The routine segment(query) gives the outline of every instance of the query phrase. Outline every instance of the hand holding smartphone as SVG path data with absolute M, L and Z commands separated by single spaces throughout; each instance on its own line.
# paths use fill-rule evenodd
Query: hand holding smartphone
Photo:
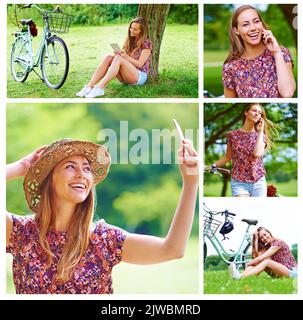
M 110 44 L 113 50 L 116 51 L 121 51 L 121 50 L 118 44 L 116 43 L 112 43 Z

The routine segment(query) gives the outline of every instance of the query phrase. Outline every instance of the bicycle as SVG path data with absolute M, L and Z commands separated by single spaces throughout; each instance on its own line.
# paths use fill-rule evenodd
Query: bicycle
M 247 223 L 247 227 L 245 231 L 237 251 L 229 250 L 229 252 L 225 250 L 221 242 L 217 236 L 217 232 L 218 228 L 222 225 L 222 221 L 213 218 L 218 215 L 224 216 L 225 220 L 230 222 L 229 218 L 230 219 L 237 215 L 234 213 L 232 213 L 227 210 L 221 211 L 213 211 L 206 207 L 205 203 L 203 203 L 203 208 L 205 212 L 203 219 L 203 258 L 205 263 L 207 256 L 207 246 L 206 239 L 210 242 L 220 257 L 225 263 L 229 265 L 233 262 L 239 270 L 241 266 L 245 269 L 247 262 L 251 260 L 251 253 L 250 251 L 252 239 L 252 235 L 249 231 L 252 225 L 257 225 L 258 220 L 247 219 L 243 219 L 240 221 Z M 230 228 L 231 232 L 234 228 Z
M 59 7 L 51 11 L 45 10 L 34 4 L 22 5 L 22 8 L 35 8 L 42 14 L 44 27 L 42 37 L 36 54 L 33 52 L 31 27 L 34 23 L 32 19 L 25 20 L 21 20 L 22 30 L 14 33 L 16 38 L 12 46 L 11 53 L 11 69 L 12 75 L 15 81 L 20 83 L 25 82 L 30 72 L 34 71 L 41 80 L 49 87 L 53 89 L 59 89 L 64 83 L 67 77 L 69 69 L 69 55 L 67 47 L 63 39 L 51 33 L 68 33 L 73 16 L 63 13 Z M 40 64 L 42 78 L 35 70 Z

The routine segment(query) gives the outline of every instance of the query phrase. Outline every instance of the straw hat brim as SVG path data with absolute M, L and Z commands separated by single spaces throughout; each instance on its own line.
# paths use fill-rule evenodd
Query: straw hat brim
M 81 141 L 69 139 L 62 139 L 51 144 L 45 149 L 42 155 L 29 169 L 24 179 L 23 186 L 25 192 L 25 196 L 29 207 L 31 210 L 36 211 L 41 197 L 41 192 L 40 187 L 53 168 L 63 160 L 71 156 L 84 156 L 89 161 L 95 185 L 99 183 L 105 179 L 108 173 L 110 164 L 110 156 L 107 150 L 107 148 L 101 145 L 86 141 Z

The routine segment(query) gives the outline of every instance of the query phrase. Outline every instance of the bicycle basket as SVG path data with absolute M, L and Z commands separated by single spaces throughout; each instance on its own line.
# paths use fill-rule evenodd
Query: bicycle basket
M 48 17 L 48 21 L 49 29 L 52 33 L 65 33 L 69 32 L 69 28 L 73 19 L 73 16 L 65 13 L 59 12 L 49 12 L 45 15 Z
M 215 219 L 208 216 L 209 215 L 204 215 L 204 219 L 203 224 L 204 222 L 203 235 L 206 236 L 207 236 L 211 238 L 214 236 L 219 227 L 222 223 L 221 221 Z

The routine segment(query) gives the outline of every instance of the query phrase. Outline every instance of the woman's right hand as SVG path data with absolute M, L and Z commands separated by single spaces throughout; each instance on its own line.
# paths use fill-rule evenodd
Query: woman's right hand
M 44 146 L 37 149 L 31 153 L 22 158 L 18 161 L 20 165 L 20 176 L 25 176 L 30 167 L 40 158 L 47 146 Z

